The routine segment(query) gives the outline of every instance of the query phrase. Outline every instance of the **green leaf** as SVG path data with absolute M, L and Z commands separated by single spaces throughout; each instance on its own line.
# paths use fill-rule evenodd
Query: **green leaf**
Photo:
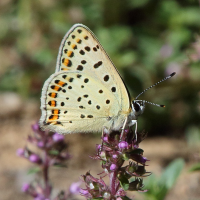
M 191 172 L 195 171 L 199 171 L 200 169 L 200 163 L 198 163 L 194 165 L 188 170 Z
M 121 176 L 119 180 L 120 182 L 121 187 L 126 191 L 127 189 L 128 191 L 129 186 L 129 182 L 127 178 L 125 176 Z
M 122 197 L 120 197 L 124 200 L 132 200 L 126 196 Z
M 59 155 L 59 151 L 55 150 L 51 150 L 47 152 L 51 155 Z
M 65 164 L 63 164 L 59 163 L 59 164 L 56 163 L 52 166 L 65 168 L 68 166 Z
M 28 172 L 28 174 L 35 174 L 41 171 L 42 170 L 38 167 L 34 167 L 36 168 L 31 168 Z
M 152 175 L 146 180 L 144 180 L 145 188 L 145 189 L 149 189 L 147 193 L 143 193 L 146 197 L 146 199 L 151 200 L 158 200 L 164 199 L 166 195 L 169 190 L 174 184 L 178 177 L 184 165 L 184 163 L 183 159 L 176 159 L 168 165 L 163 173 L 159 179 L 156 176 Z
M 139 148 L 137 149 L 136 149 L 130 152 L 130 153 L 139 154 L 139 155 L 143 154 L 144 150 Z
M 166 186 L 166 188 L 170 189 L 174 184 L 181 172 L 184 166 L 184 160 L 180 158 L 181 159 L 177 159 L 172 162 L 168 165 L 166 169 L 163 173 L 160 179 L 160 182 L 161 184 Z

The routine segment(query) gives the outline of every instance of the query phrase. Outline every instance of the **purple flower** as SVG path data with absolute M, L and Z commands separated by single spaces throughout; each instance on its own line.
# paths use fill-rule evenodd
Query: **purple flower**
M 70 189 L 69 189 L 72 194 L 78 194 L 80 191 L 80 187 L 79 187 L 81 184 L 81 182 L 74 182 L 76 183 L 72 183 L 70 187 Z
M 32 154 L 31 156 L 30 154 L 29 160 L 34 163 L 38 163 L 40 161 L 40 157 L 38 155 L 34 154 Z
M 103 139 L 103 141 L 108 142 L 108 136 L 104 136 Z
M 19 156 L 23 156 L 25 151 L 23 150 L 25 149 L 20 148 L 18 150 L 17 148 L 16 155 Z
M 36 123 L 32 125 L 32 130 L 34 131 L 38 131 L 39 129 L 39 125 L 40 124 Z
M 44 142 L 42 141 L 38 141 L 37 146 L 42 148 L 43 146 L 44 148 Z
M 147 160 L 148 162 L 149 160 L 147 158 L 142 156 L 141 161 L 141 163 L 145 164 Z
M 30 187 L 30 184 L 26 183 L 24 183 L 21 189 L 22 192 L 27 192 Z
M 115 160 L 118 156 L 116 154 L 113 154 L 112 156 Z
M 119 148 L 124 149 L 128 147 L 128 143 L 125 141 L 123 141 L 119 143 L 118 146 Z
M 82 189 L 80 188 L 79 192 L 83 195 L 88 195 L 89 194 L 88 190 L 84 189 Z
M 117 165 L 115 164 L 111 164 L 110 169 L 112 171 L 116 170 L 117 169 Z
M 64 140 L 64 136 L 60 134 L 56 133 L 55 133 L 52 138 L 54 138 L 52 139 L 56 142 Z
M 38 195 L 38 196 L 33 199 L 36 200 L 49 200 L 49 199 L 44 197 L 44 195 Z

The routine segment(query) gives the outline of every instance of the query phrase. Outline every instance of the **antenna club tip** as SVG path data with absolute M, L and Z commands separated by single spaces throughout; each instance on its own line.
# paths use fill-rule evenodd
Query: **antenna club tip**
M 160 107 L 165 107 L 165 105 L 160 105 Z
M 174 72 L 170 74 L 171 77 L 175 75 L 177 73 L 175 72 Z

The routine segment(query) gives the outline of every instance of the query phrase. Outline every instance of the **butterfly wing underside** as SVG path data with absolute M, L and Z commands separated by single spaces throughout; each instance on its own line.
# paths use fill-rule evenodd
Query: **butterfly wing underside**
M 130 111 L 130 102 L 128 92 L 117 70 L 101 45 L 93 33 L 85 26 L 80 24 L 75 24 L 65 36 L 61 44 L 57 61 L 56 71 L 45 83 L 43 88 L 41 102 L 42 116 L 40 120 L 40 124 L 43 129 L 48 129 L 62 133 L 95 132 L 99 132 L 105 126 L 110 129 L 122 126 L 125 119 Z

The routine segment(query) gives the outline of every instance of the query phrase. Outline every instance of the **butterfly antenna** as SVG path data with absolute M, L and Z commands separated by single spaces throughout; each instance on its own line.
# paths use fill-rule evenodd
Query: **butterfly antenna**
M 165 105 L 162 105 L 150 102 L 145 100 L 145 104 L 146 103 L 156 106 L 161 107 L 165 107 Z
M 135 99 L 136 101 L 140 95 L 141 96 L 144 92 L 145 92 L 153 87 L 166 80 L 172 77 L 177 73 L 175 72 L 174 72 L 168 76 L 164 78 L 158 82 L 149 87 L 139 94 Z M 149 102 L 146 101 L 146 103 L 147 103 L 161 107 L 165 107 L 162 105 L 160 105 Z

